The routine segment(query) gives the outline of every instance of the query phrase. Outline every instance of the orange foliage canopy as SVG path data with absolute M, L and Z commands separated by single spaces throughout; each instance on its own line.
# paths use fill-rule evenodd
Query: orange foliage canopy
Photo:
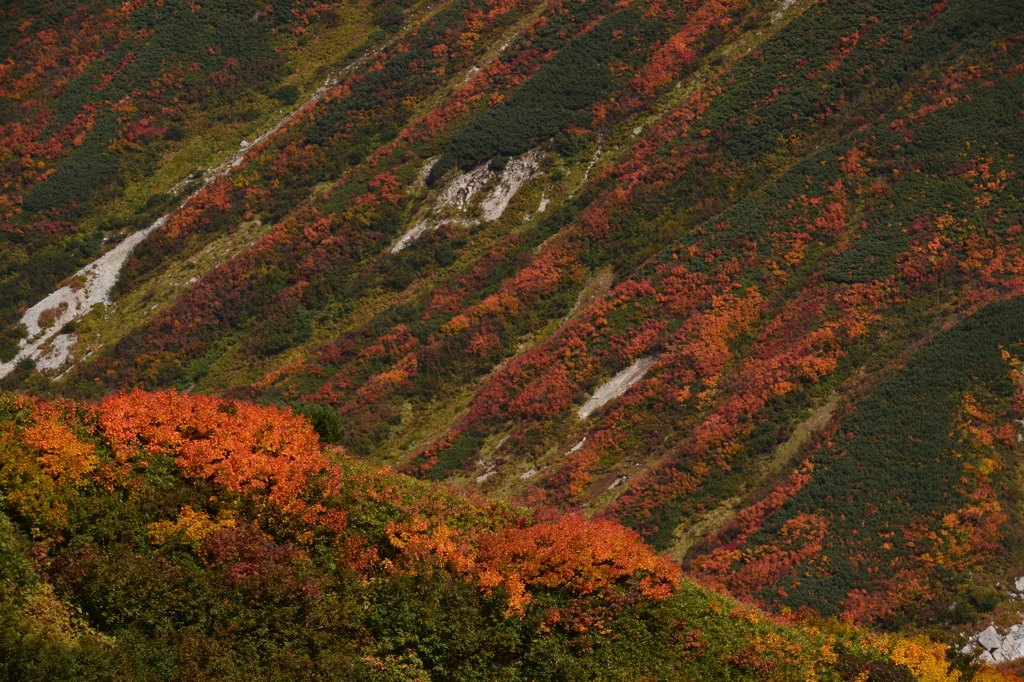
M 23 442 L 40 451 L 38 462 L 43 472 L 58 482 L 66 481 L 71 482 L 76 481 L 94 470 L 98 462 L 93 445 L 81 442 L 68 426 L 49 417 L 43 417 L 25 429 L 21 436 Z
M 533 600 L 527 588 L 566 588 L 580 595 L 607 594 L 630 578 L 639 579 L 635 587 L 645 598 L 658 600 L 667 597 L 680 584 L 681 570 L 667 559 L 656 556 L 634 531 L 608 520 L 590 521 L 573 514 L 554 521 L 529 526 L 505 528 L 489 533 L 463 533 L 442 523 L 433 527 L 424 517 L 416 517 L 410 522 L 389 524 L 388 536 L 393 546 L 400 549 L 407 560 L 437 559 L 456 571 L 473 577 L 487 593 L 503 586 L 508 596 L 507 614 L 524 615 L 526 606 Z
M 582 516 L 565 516 L 553 523 L 545 523 L 525 528 L 514 528 L 483 538 L 479 544 L 478 555 L 479 582 L 486 590 L 503 583 L 509 593 L 509 611 L 521 614 L 530 597 L 526 590 L 529 585 L 548 587 L 567 587 L 581 594 L 601 593 L 611 589 L 616 582 L 642 572 L 646 575 L 639 580 L 638 590 L 649 599 L 664 599 L 680 582 L 680 569 L 665 558 L 656 556 L 634 531 L 607 520 L 586 521 Z
M 300 495 L 310 478 L 328 470 L 331 461 L 320 451 L 318 438 L 307 421 L 283 409 L 223 401 L 208 396 L 181 394 L 173 391 L 118 393 L 104 399 L 100 409 L 100 425 L 118 463 L 122 465 L 139 460 L 144 465 L 147 454 L 176 454 L 178 465 L 185 476 L 197 479 L 209 478 L 235 492 L 265 494 L 268 500 L 285 512 L 301 512 L 307 508 Z M 119 472 L 116 466 L 111 473 L 117 478 Z

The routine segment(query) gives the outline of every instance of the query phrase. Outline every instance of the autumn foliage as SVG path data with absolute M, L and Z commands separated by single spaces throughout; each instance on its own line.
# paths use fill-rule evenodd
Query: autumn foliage
M 328 470 L 331 461 L 320 450 L 318 439 L 306 420 L 278 408 L 263 408 L 247 403 L 232 403 L 205 396 L 193 396 L 172 391 L 157 393 L 136 392 L 111 395 L 100 406 L 99 426 L 114 455 L 111 476 L 118 476 L 118 466 L 145 465 L 148 456 L 172 454 L 183 476 L 196 479 L 209 479 L 233 492 L 262 496 L 285 512 L 303 512 L 307 507 L 300 495 L 313 477 Z
M 169 263 L 183 263 L 259 219 L 266 234 L 185 287 L 178 297 L 57 382 L 24 367 L 13 376 L 27 388 L 97 396 L 132 387 L 225 392 L 225 402 L 177 393 L 116 393 L 78 426 L 60 413 L 6 433 L 35 454 L 11 469 L 39 483 L 9 498 L 38 528 L 65 529 L 70 509 L 90 485 L 128 488 L 174 459 L 176 475 L 238 503 L 259 506 L 264 523 L 294 524 L 288 542 L 322 541 L 362 574 L 425 575 L 435 563 L 526 618 L 550 590 L 572 589 L 592 600 L 634 599 L 672 583 L 671 572 L 616 526 L 578 520 L 575 511 L 626 524 L 660 549 L 685 554 L 704 582 L 772 608 L 807 606 L 857 622 L 959 618 L 970 575 L 1005 550 L 1003 521 L 1012 513 L 993 473 L 1012 459 L 1012 423 L 1021 410 L 1006 390 L 1007 376 L 966 385 L 939 360 L 922 370 L 911 361 L 955 325 L 1024 294 L 1019 125 L 1022 45 L 1012 1 L 811 2 L 776 7 L 732 0 L 604 2 L 465 1 L 418 9 L 393 3 L 379 9 L 384 43 L 359 53 L 319 100 L 255 146 L 231 172 L 212 181 L 133 254 L 118 294 L 143 300 Z M 270 81 L 280 59 L 243 59 L 198 45 L 202 64 L 161 67 L 144 93 L 123 91 L 138 56 L 164 38 L 169 21 L 123 35 L 114 28 L 155 16 L 161 4 L 133 3 L 76 14 L 56 33 L 21 28 L 15 52 L 58 67 L 52 74 L 12 60 L 1 74 L 17 120 L 3 128 L 4 233 L 27 254 L 48 238 L 71 241 L 83 218 L 55 193 L 74 158 L 105 134 L 99 159 L 143 159 L 178 147 L 160 131 L 212 93 Z M 397 464 L 404 473 L 466 486 L 568 514 L 556 522 L 536 523 L 481 512 L 486 529 L 424 513 L 367 477 L 365 496 L 393 511 L 364 535 L 345 495 L 355 486 L 285 409 L 255 409 L 244 400 L 321 408 L 338 420 L 337 439 L 353 455 Z M 272 558 L 279 551 L 203 501 L 187 498 L 148 524 L 165 553 L 218 537 Z M 482 221 L 476 198 L 460 211 L 438 201 L 454 174 L 478 162 L 494 169 L 479 199 L 500 185 L 499 168 L 531 146 L 541 167 L 497 220 Z M 315 2 L 260 9 L 253 25 L 316 41 L 333 11 Z M 101 63 L 94 102 L 54 119 L 39 94 Z M 613 376 L 640 361 L 646 372 L 625 393 L 581 419 L 578 409 Z M 89 36 L 64 47 L 75 22 L 111 37 L 103 46 L 125 57 L 105 62 Z M 10 271 L 44 291 L 42 255 Z M 180 6 L 174 21 L 206 20 L 222 5 Z M 425 214 L 437 219 L 406 249 L 392 248 Z M 964 342 L 955 355 L 967 364 L 995 349 Z M 769 674 L 756 647 L 735 660 Z M 629 561 L 579 551 L 581 546 L 617 548 Z M 7 311 L 29 302 L 24 289 L 11 285 Z M 997 342 L 1016 359 L 1014 330 L 1007 328 Z M 701 542 L 684 536 L 689 526 L 715 531 Z M 7 352 L 17 348 L 17 329 L 8 326 Z
M 468 527 L 465 520 L 453 527 L 421 515 L 427 508 L 392 493 L 372 476 L 349 482 L 337 459 L 341 451 L 324 452 L 308 421 L 289 410 L 184 393 L 137 391 L 112 395 L 80 414 L 74 405 L 15 399 L 10 407 L 31 410 L 33 421 L 16 436 L 36 456 L 35 485 L 23 491 L 16 479 L 6 478 L 9 498 L 15 505 L 35 494 L 37 504 L 52 494 L 63 515 L 75 498 L 59 491 L 114 491 L 139 485 L 159 457 L 170 457 L 184 481 L 209 482 L 225 496 L 225 502 L 203 510 L 184 504 L 171 518 L 150 523 L 147 533 L 157 546 L 175 543 L 197 550 L 209 535 L 234 527 L 241 510 L 267 503 L 276 511 L 266 521 L 285 524 L 293 538 L 307 544 L 315 538 L 334 545 L 345 558 L 364 562 L 364 570 L 411 570 L 436 561 L 467 577 L 490 594 L 500 587 L 512 614 L 524 615 L 533 588 L 564 589 L 579 595 L 605 594 L 635 579 L 638 592 L 645 599 L 664 599 L 679 582 L 679 570 L 665 559 L 657 558 L 635 533 L 609 521 L 589 522 L 575 515 L 548 522 L 530 521 L 528 516 L 489 515 L 481 501 L 467 500 L 462 512 L 478 519 Z M 346 522 L 354 495 L 390 500 L 400 518 L 387 524 L 387 544 L 373 552 Z
M 672 675 L 691 666 L 782 681 L 802 675 L 818 680 L 829 671 L 908 670 L 918 679 L 955 682 L 960 672 L 949 670 L 936 645 L 926 640 L 881 639 L 836 623 L 830 631 L 776 623 L 765 614 L 684 581 L 677 566 L 654 554 L 636 533 L 608 520 L 589 521 L 575 514 L 547 518 L 358 463 L 337 450 L 322 451 L 309 424 L 288 411 L 182 392 L 114 394 L 96 405 L 1 396 L 5 427 L 0 444 L 0 588 L 5 616 L 0 631 L 21 634 L 59 660 L 79 660 L 77 647 L 102 644 L 76 671 L 121 670 L 123 665 L 149 666 L 148 657 L 160 646 L 176 652 L 175 666 L 210 669 L 191 647 L 220 647 L 219 664 L 263 671 L 286 660 L 301 670 L 436 670 L 469 662 L 503 671 L 522 669 L 529 679 L 551 662 L 551 648 L 584 661 L 598 650 L 617 659 L 623 637 L 647 651 L 641 662 L 615 662 L 616 670 L 659 670 Z M 453 652 L 430 643 L 440 629 L 446 642 L 467 640 L 474 650 Z M 34 653 L 7 646 L 8 659 L 31 667 Z M 284 642 L 288 652 L 246 649 L 254 642 Z M 6 592 L 11 579 L 32 583 L 20 596 Z M 47 524 L 46 502 L 60 511 L 61 525 Z M 528 652 L 538 663 L 508 662 Z M 344 653 L 352 640 L 359 642 L 355 659 Z M 205 630 L 194 629 L 196 612 L 204 614 Z M 317 657 L 325 646 L 333 653 L 328 663 Z M 498 628 L 498 641 L 477 638 Z M 330 640 L 317 638 L 321 628 L 331 628 Z M 455 613 L 436 612 L 436 599 Z M 238 626 L 262 622 L 251 634 Z

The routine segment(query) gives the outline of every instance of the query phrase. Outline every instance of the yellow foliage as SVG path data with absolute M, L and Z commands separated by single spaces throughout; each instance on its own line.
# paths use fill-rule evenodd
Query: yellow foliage
M 471 324 L 469 318 L 462 314 L 459 314 L 454 317 L 443 325 L 440 328 L 441 333 L 447 335 L 456 335 L 468 329 Z
M 97 639 L 102 643 L 110 645 L 114 643 L 114 639 L 91 629 L 83 618 L 80 610 L 55 596 L 52 586 L 48 583 L 40 583 L 30 588 L 22 610 L 29 629 L 33 634 L 44 636 L 66 646 L 76 645 L 80 636 L 89 636 Z
M 179 544 L 197 549 L 204 538 L 212 532 L 223 528 L 236 526 L 234 519 L 225 515 L 215 521 L 210 519 L 207 513 L 194 511 L 191 506 L 184 506 L 177 520 L 173 522 L 169 521 L 162 521 L 151 524 L 148 528 L 148 534 L 152 543 L 156 545 Z
M 891 659 L 898 664 L 906 665 L 920 682 L 957 682 L 961 677 L 960 671 L 954 670 L 949 670 L 949 665 L 945 659 L 945 646 L 923 637 L 909 639 L 897 638 L 892 639 Z
M 76 448 L 73 435 L 65 450 L 55 442 L 50 448 L 41 438 L 30 443 L 37 453 L 41 449 L 43 454 L 33 457 L 34 452 L 26 452 L 14 424 L 0 424 L 0 492 L 9 506 L 26 519 L 33 535 L 59 534 L 65 528 L 67 503 L 77 495 L 75 485 L 80 481 L 79 477 L 95 467 L 95 458 L 90 448 L 88 455 Z M 36 429 L 31 427 L 25 431 Z
M 1013 675 L 1006 675 L 995 668 L 987 664 L 983 664 L 983 667 L 976 671 L 971 682 L 1011 682 L 1020 679 Z

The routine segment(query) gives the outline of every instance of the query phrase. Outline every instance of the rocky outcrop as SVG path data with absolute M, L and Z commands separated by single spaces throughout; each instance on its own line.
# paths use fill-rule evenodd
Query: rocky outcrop
M 484 221 L 493 221 L 500 218 L 510 201 L 524 184 L 537 175 L 540 169 L 542 154 L 537 149 L 522 156 L 509 161 L 502 172 L 495 189 L 481 203 Z
M 624 394 L 626 390 L 642 378 L 654 364 L 656 357 L 648 356 L 639 359 L 625 369 L 621 371 L 598 388 L 594 393 L 578 411 L 578 416 L 581 420 L 585 419 L 593 412 L 608 402 Z
M 449 216 L 449 221 L 465 225 L 470 225 L 479 223 L 469 215 L 474 199 L 480 192 L 493 183 L 493 188 L 479 204 L 483 222 L 489 222 L 499 219 L 512 199 L 525 184 L 540 173 L 543 152 L 534 150 L 509 161 L 500 173 L 490 170 L 489 165 L 485 164 L 455 177 L 442 191 L 429 209 L 420 212 L 421 219 L 400 238 L 389 251 L 395 255 L 413 243 L 428 230 L 434 229 L 443 222 L 445 216 Z M 420 185 L 435 163 L 436 158 L 424 166 L 414 187 Z M 452 209 L 463 216 L 450 217 L 449 213 Z M 547 206 L 542 200 L 542 210 Z
M 992 625 L 977 635 L 973 642 L 964 647 L 963 653 L 975 653 L 980 646 L 982 651 L 978 657 L 984 662 L 992 664 L 1024 658 L 1024 625 L 1017 624 L 1011 627 L 1007 635 L 1001 635 Z
M 976 654 L 980 660 L 992 664 L 1024 658 L 1024 623 L 1011 626 L 1006 634 L 1001 634 L 994 626 L 990 626 L 970 639 L 961 651 L 966 654 Z M 1011 592 L 1011 596 L 1019 598 L 1024 594 L 1024 576 L 1015 579 L 1014 585 L 1017 595 Z

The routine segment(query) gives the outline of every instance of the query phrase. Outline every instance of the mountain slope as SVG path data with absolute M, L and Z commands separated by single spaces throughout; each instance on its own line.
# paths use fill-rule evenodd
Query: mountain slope
M 943 659 L 943 647 L 921 640 L 880 637 L 837 623 L 780 624 L 758 611 L 679 579 L 678 570 L 620 527 L 570 516 L 540 521 L 534 514 L 364 465 L 336 449 L 322 451 L 310 426 L 287 411 L 177 393 L 114 394 L 99 404 L 50 402 L 0 395 L 3 514 L 0 518 L 1 669 L 9 679 L 265 679 L 447 680 L 694 679 L 962 679 Z M 975 680 L 1005 679 L 988 670 L 974 675 Z
M 1024 283 L 1017 155 L 1021 153 L 1022 26 L 1014 2 L 645 2 L 463 2 L 374 9 L 382 30 L 323 97 L 247 153 L 243 165 L 210 183 L 137 248 L 122 275 L 114 311 L 97 310 L 77 323 L 77 367 L 59 380 L 23 366 L 6 380 L 11 387 L 94 398 L 124 387 L 170 387 L 337 413 L 336 439 L 355 455 L 539 509 L 553 507 L 621 521 L 713 583 L 746 598 L 899 627 L 947 627 L 975 621 L 979 614 L 953 610 L 987 581 L 1012 579 L 1018 492 L 992 473 L 1018 467 L 1012 420 L 1024 417 L 1012 382 L 1024 337 L 1013 323 Z M 872 541 L 829 540 L 872 518 Z M 356 29 L 305 15 L 322 37 Z M 872 483 L 851 500 L 835 492 L 861 483 Z

